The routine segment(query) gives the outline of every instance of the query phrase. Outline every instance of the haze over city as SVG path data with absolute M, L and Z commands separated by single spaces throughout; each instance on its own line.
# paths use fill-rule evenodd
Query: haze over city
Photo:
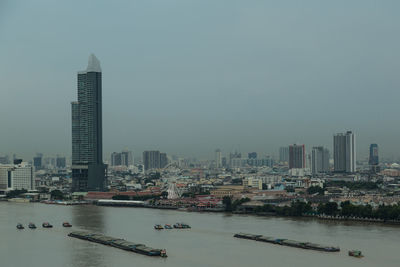
M 278 2 L 266 1 L 122 1 L 118 4 L 106 1 L 67 1 L 55 3 L 51 1 L 0 1 L 0 80 L 2 96 L 0 100 L 0 128 L 2 153 L 17 153 L 20 157 L 31 158 L 36 152 L 71 155 L 71 111 L 70 102 L 76 100 L 76 73 L 86 67 L 88 55 L 93 52 L 100 59 L 103 72 L 103 134 L 104 154 L 127 148 L 134 151 L 135 157 L 145 150 L 156 149 L 179 155 L 213 158 L 215 149 L 219 148 L 225 153 L 237 150 L 244 152 L 256 151 L 277 156 L 279 146 L 295 143 L 305 144 L 308 151 L 313 145 L 323 145 L 331 149 L 333 134 L 350 130 L 356 132 L 358 158 L 367 158 L 369 143 L 379 143 L 381 156 L 398 158 L 399 145 L 398 138 L 399 90 L 400 45 L 398 12 L 400 3 L 396 1 L 336 1 L 332 2 L 310 1 L 305 2 L 293 1 Z M 89 19 L 87 9 L 92 9 Z

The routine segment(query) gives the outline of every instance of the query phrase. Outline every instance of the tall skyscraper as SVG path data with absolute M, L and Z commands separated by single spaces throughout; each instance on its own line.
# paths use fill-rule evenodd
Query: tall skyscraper
M 71 103 L 72 107 L 72 191 L 100 191 L 104 190 L 105 182 L 105 177 L 106 167 L 102 159 L 102 74 L 99 60 L 92 54 L 89 58 L 87 69 L 78 73 L 77 77 L 78 97 L 78 101 Z
M 279 161 L 282 162 L 289 162 L 289 147 L 280 147 L 279 152 Z
M 217 168 L 221 168 L 222 166 L 222 153 L 220 149 L 217 149 L 215 152 L 215 167 Z
M 356 157 L 355 140 L 355 136 L 353 132 L 349 131 L 345 133 L 339 133 L 334 136 L 334 172 L 343 172 L 352 173 L 356 171 Z
M 289 146 L 289 169 L 298 168 L 300 169 L 305 168 L 306 163 L 305 162 L 306 159 L 305 154 L 305 145 L 298 145 L 294 144 Z
M 376 144 L 371 144 L 370 147 L 369 164 L 372 165 L 378 165 L 379 163 L 378 149 L 378 145 Z
M 311 160 L 311 164 L 312 174 L 325 173 L 329 171 L 329 150 L 321 146 L 317 146 L 319 147 L 313 147 L 312 152 Z

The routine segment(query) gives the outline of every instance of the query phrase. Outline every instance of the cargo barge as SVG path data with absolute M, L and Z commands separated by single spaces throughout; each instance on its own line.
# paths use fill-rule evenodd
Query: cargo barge
M 305 249 L 309 249 L 314 250 L 328 252 L 339 252 L 340 248 L 339 247 L 327 246 L 313 243 L 309 242 L 301 242 L 293 240 L 285 239 L 281 239 L 272 237 L 268 237 L 260 235 L 249 234 L 243 233 L 239 233 L 234 235 L 234 237 L 239 238 L 252 240 L 261 242 L 265 242 L 275 244 L 293 247 Z
M 106 245 L 125 250 L 149 256 L 154 256 L 167 257 L 165 249 L 155 249 L 142 244 L 130 242 L 123 239 L 117 238 L 96 233 L 85 232 L 81 231 L 75 231 L 77 232 L 72 232 L 68 234 L 68 236 L 88 241 L 101 244 Z

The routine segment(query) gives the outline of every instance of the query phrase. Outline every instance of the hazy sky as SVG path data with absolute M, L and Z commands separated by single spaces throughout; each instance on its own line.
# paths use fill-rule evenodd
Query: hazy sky
M 308 151 L 314 145 L 325 145 L 331 150 L 334 133 L 349 130 L 356 131 L 358 158 L 366 157 L 369 143 L 379 143 L 381 154 L 398 157 L 400 149 L 399 135 L 400 93 L 400 1 L 337 0 L 333 1 L 202 0 L 56 1 L 30 1 L 0 0 L 0 154 L 15 152 L 21 156 L 30 157 L 36 152 L 71 155 L 71 112 L 70 102 L 76 100 L 76 72 L 86 68 L 88 56 L 93 51 L 101 62 L 103 73 L 103 141 L 105 154 L 128 147 L 137 156 L 149 148 L 186 156 L 213 157 L 215 148 L 221 148 L 224 154 L 236 149 L 243 152 L 254 151 L 277 154 L 278 147 L 292 143 L 305 143 Z

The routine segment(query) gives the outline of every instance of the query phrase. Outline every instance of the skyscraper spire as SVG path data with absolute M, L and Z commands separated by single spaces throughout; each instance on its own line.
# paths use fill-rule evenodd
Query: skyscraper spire
M 89 72 L 101 72 L 100 62 L 94 54 L 89 55 L 88 64 L 86 71 Z

